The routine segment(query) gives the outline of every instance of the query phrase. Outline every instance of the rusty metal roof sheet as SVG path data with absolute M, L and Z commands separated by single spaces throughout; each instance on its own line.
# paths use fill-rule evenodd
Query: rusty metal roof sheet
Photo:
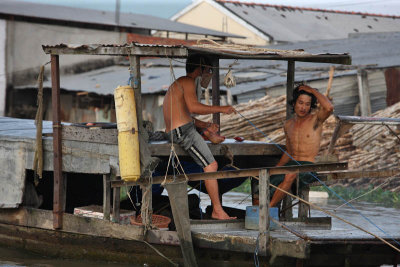
M 14 0 L 0 0 L 0 16 L 13 16 L 13 19 L 20 17 L 25 17 L 42 21 L 46 23 L 50 21 L 59 22 L 68 25 L 69 22 L 75 23 L 80 23 L 84 25 L 95 25 L 113 27 L 119 27 L 128 29 L 151 30 L 165 31 L 213 36 L 220 37 L 225 37 L 244 38 L 240 36 L 177 22 L 153 16 L 148 15 L 125 13 L 120 13 L 120 21 L 118 25 L 115 21 L 115 12 L 111 12 L 62 6 L 26 2 L 22 2 Z
M 326 53 L 318 54 L 313 54 L 300 50 L 283 50 L 240 45 L 223 45 L 211 43 L 201 44 L 189 46 L 177 45 L 163 45 L 131 43 L 130 44 L 118 45 L 95 44 L 85 45 L 81 45 L 61 44 L 52 46 L 46 45 L 42 46 L 46 54 L 77 54 L 114 55 L 135 55 L 144 56 L 167 57 L 186 57 L 191 53 L 203 53 L 217 56 L 222 59 L 253 59 L 276 60 L 290 60 L 308 62 L 337 63 L 338 64 L 351 64 L 351 56 L 345 53 L 339 54 Z

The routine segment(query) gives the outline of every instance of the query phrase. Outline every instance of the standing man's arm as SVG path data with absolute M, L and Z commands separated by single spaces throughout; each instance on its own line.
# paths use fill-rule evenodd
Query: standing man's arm
M 300 86 L 299 90 L 303 90 L 314 95 L 317 99 L 320 104 L 320 108 L 317 113 L 318 123 L 323 123 L 332 113 L 334 109 L 334 106 L 326 96 L 322 94 L 317 90 L 306 85 L 301 85 L 303 86 Z
M 192 113 L 202 115 L 218 113 L 223 113 L 230 114 L 235 112 L 235 109 L 231 106 L 215 106 L 205 105 L 199 102 L 198 102 L 196 94 L 194 82 L 190 80 L 186 80 L 184 86 L 183 84 L 184 92 L 184 97 L 186 104 L 187 107 L 190 113 Z

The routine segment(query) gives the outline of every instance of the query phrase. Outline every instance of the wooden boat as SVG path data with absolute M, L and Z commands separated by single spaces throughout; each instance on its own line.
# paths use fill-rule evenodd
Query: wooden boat
M 169 57 L 184 57 L 193 52 L 211 54 L 215 59 L 214 66 L 218 70 L 220 58 L 270 60 L 288 60 L 288 92 L 293 88 L 294 76 L 294 61 L 350 64 L 350 56 L 345 54 L 309 54 L 303 51 L 242 50 L 238 47 L 211 48 L 207 46 L 194 46 L 190 47 L 129 44 L 125 45 L 90 45 L 72 46 L 68 45 L 44 46 L 44 51 L 51 56 L 52 78 L 52 97 L 53 123 L 44 122 L 43 127 L 43 169 L 49 177 L 46 197 L 52 196 L 51 206 L 46 208 L 31 208 L 22 203 L 27 181 L 33 182 L 32 173 L 36 139 L 34 121 L 5 118 L 0 118 L 0 134 L 1 166 L 8 166 L 2 177 L 2 196 L 0 200 L 0 244 L 22 248 L 52 256 L 87 258 L 136 263 L 145 263 L 155 266 L 168 263 L 189 266 L 243 266 L 256 264 L 278 266 L 356 266 L 377 266 L 381 264 L 397 262 L 399 254 L 392 248 L 358 229 L 325 230 L 331 227 L 331 218 L 308 218 L 303 205 L 299 218 L 286 218 L 283 226 L 293 231 L 282 229 L 269 231 L 268 190 L 270 174 L 307 171 L 324 171 L 336 177 L 354 177 L 360 173 L 337 172 L 346 168 L 346 163 L 328 163 L 289 167 L 273 167 L 281 153 L 274 145 L 260 142 L 250 143 L 226 143 L 209 146 L 219 160 L 229 151 L 234 155 L 238 165 L 245 169 L 204 174 L 188 175 L 189 180 L 221 179 L 248 176 L 260 176 L 260 203 L 268 203 L 260 206 L 259 230 L 245 230 L 243 220 L 227 221 L 188 220 L 186 203 L 179 207 L 171 198 L 171 204 L 177 231 L 159 230 L 145 226 L 125 225 L 118 223 L 120 208 L 119 190 L 122 186 L 133 185 L 145 186 L 150 183 L 143 178 L 133 184 L 118 180 L 118 149 L 115 129 L 88 129 L 60 123 L 60 98 L 59 55 L 121 55 L 129 57 L 131 64 L 132 86 L 137 93 L 136 103 L 140 103 L 140 58 L 146 56 Z M 87 181 L 89 176 L 101 184 L 103 191 L 103 219 L 90 218 L 74 215 L 64 209 L 72 200 L 67 191 L 83 189 L 87 192 L 95 191 Z M 186 190 L 176 190 L 185 176 L 167 177 L 167 190 L 173 190 L 182 199 L 188 198 Z M 153 156 L 168 157 L 172 148 L 166 143 L 150 144 L 148 148 Z M 219 104 L 219 71 L 215 71 L 213 82 L 213 103 Z M 153 183 L 161 183 L 164 177 L 154 177 Z M 185 152 L 176 147 L 177 155 L 185 156 Z M 79 184 L 71 190 L 68 186 L 77 180 Z M 400 239 L 400 232 L 393 233 L 396 241 Z M 215 114 L 214 122 L 219 123 L 219 117 Z

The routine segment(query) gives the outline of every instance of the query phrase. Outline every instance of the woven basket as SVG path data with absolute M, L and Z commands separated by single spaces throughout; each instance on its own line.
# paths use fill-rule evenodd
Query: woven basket
M 171 219 L 168 217 L 160 215 L 153 214 L 152 217 L 152 225 L 156 226 L 158 228 L 168 228 L 169 223 L 171 222 Z M 142 225 L 142 220 L 141 215 L 137 215 L 139 216 L 132 216 L 130 217 L 130 221 L 131 225 Z

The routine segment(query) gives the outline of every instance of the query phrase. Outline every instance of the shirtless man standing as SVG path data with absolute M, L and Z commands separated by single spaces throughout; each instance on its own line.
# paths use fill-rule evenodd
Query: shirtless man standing
M 197 98 L 196 91 L 196 78 L 201 77 L 202 81 L 209 83 L 212 73 L 211 63 L 209 59 L 200 55 L 190 55 L 186 62 L 186 76 L 181 77 L 171 84 L 164 99 L 163 108 L 163 112 L 166 130 L 169 140 L 173 137 L 173 142 L 179 144 L 183 149 L 189 153 L 196 163 L 203 167 L 204 172 L 214 172 L 218 170 L 218 165 L 204 140 L 197 131 L 195 127 L 202 128 L 206 128 L 213 132 L 218 131 L 218 125 L 211 123 L 202 121 L 192 118 L 191 114 L 206 114 L 221 113 L 230 114 L 236 111 L 232 106 L 211 106 L 200 103 Z M 222 220 L 227 219 L 235 219 L 235 217 L 230 217 L 223 209 L 219 197 L 218 183 L 217 180 L 206 180 L 205 185 L 213 207 L 211 218 Z M 205 87 L 209 84 L 201 84 Z
M 329 99 L 315 89 L 305 85 L 299 85 L 293 92 L 292 106 L 295 114 L 294 117 L 286 121 L 284 125 L 284 129 L 286 140 L 286 152 L 293 158 L 290 158 L 285 152 L 276 166 L 288 166 L 308 164 L 313 163 L 319 151 L 322 131 L 322 124 L 332 113 L 334 108 Z M 271 183 L 288 192 L 296 178 L 296 173 L 282 175 L 273 175 L 270 179 Z M 271 207 L 275 206 L 282 200 L 285 195 L 282 191 L 273 189 L 271 192 L 272 198 L 270 203 Z M 316 180 L 310 173 L 299 173 L 300 181 L 300 187 Z M 320 107 L 316 110 L 318 100 Z

